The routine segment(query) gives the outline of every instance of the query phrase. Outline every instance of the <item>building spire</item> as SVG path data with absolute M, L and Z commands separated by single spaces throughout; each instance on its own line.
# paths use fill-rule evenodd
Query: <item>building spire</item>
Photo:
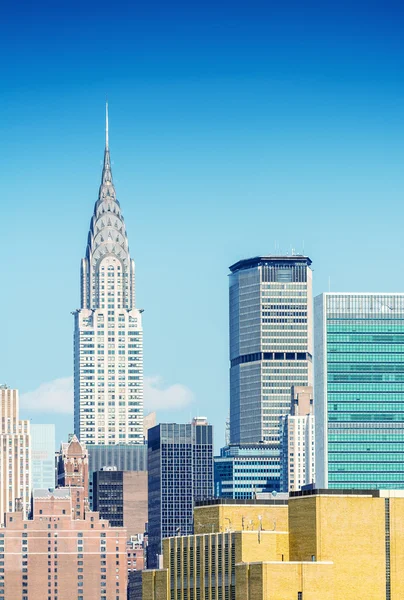
M 109 146 L 109 122 L 108 105 L 108 101 L 106 101 L 105 126 L 105 144 L 104 159 L 102 175 L 102 179 L 100 191 L 100 196 L 104 184 L 111 184 L 113 193 L 115 194 L 112 183 L 112 179 L 111 164 Z
M 105 146 L 108 151 L 109 148 L 109 132 L 108 113 L 108 101 L 106 101 L 106 141 Z

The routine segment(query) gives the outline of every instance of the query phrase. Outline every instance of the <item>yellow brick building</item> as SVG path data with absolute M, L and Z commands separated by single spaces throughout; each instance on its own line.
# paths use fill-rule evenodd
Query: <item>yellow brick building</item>
M 315 490 L 308 492 L 293 493 L 288 504 L 281 501 L 249 501 L 213 500 L 212 504 L 196 507 L 194 514 L 194 535 L 166 539 L 163 543 L 163 569 L 143 572 L 143 600 L 404 600 L 404 492 L 373 491 L 344 493 L 340 491 Z

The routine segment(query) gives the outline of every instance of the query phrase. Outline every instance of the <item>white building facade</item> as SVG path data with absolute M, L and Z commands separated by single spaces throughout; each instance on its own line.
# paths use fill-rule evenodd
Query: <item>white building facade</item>
M 30 424 L 28 420 L 19 420 L 19 399 L 18 390 L 9 388 L 3 384 L 0 388 L 0 524 L 4 522 L 4 512 L 12 512 L 16 509 L 16 505 L 21 501 L 24 518 L 28 517 L 30 504 L 31 484 L 31 449 Z
M 315 418 L 313 412 L 313 386 L 301 387 L 295 385 L 292 389 L 292 399 L 291 414 L 282 418 L 282 483 L 281 488 L 283 492 L 300 491 L 303 486 L 315 483 Z
M 243 260 L 231 266 L 229 298 L 230 326 L 230 438 L 231 444 L 259 443 L 264 442 L 280 448 L 280 418 L 288 414 L 290 410 L 290 395 L 292 385 L 308 386 L 313 384 L 312 289 L 311 259 L 304 256 L 260 256 Z
M 143 443 L 143 336 L 141 311 L 135 306 L 135 265 L 130 256 L 125 224 L 113 184 L 108 135 L 108 112 L 106 122 L 106 142 L 101 184 L 90 226 L 86 255 L 81 264 L 81 308 L 75 312 L 74 357 L 74 427 L 77 437 L 87 445 L 98 444 L 132 444 Z

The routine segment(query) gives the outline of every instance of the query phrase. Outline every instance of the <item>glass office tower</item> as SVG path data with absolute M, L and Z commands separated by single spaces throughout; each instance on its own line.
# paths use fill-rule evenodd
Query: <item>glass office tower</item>
M 316 419 L 316 487 L 323 488 L 390 489 L 404 488 L 404 463 L 402 459 L 404 448 L 404 294 L 381 294 L 325 293 L 315 298 L 315 380 L 314 407 Z
M 307 256 L 261 256 L 240 261 L 231 267 L 229 298 L 230 328 L 230 443 L 235 444 L 258 443 L 262 442 L 271 444 L 276 447 L 280 447 L 280 418 L 289 413 L 291 385 L 304 386 L 312 385 L 312 280 L 311 261 Z
M 163 538 L 179 535 L 187 535 L 193 533 L 193 509 L 195 501 L 213 498 L 213 429 L 205 419 L 197 418 L 190 424 L 163 423 L 149 429 L 148 442 L 148 523 L 149 527 L 148 568 L 157 568 L 159 564 L 159 555 L 161 555 L 161 542 Z
M 45 489 L 54 488 L 56 484 L 55 479 L 55 424 L 31 424 L 31 455 L 32 489 Z

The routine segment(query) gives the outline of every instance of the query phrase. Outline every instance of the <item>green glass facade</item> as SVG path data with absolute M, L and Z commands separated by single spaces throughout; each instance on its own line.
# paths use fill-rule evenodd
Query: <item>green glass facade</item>
M 335 294 L 329 293 L 318 296 L 315 300 L 315 388 L 317 487 L 367 489 L 404 489 L 404 294 Z

